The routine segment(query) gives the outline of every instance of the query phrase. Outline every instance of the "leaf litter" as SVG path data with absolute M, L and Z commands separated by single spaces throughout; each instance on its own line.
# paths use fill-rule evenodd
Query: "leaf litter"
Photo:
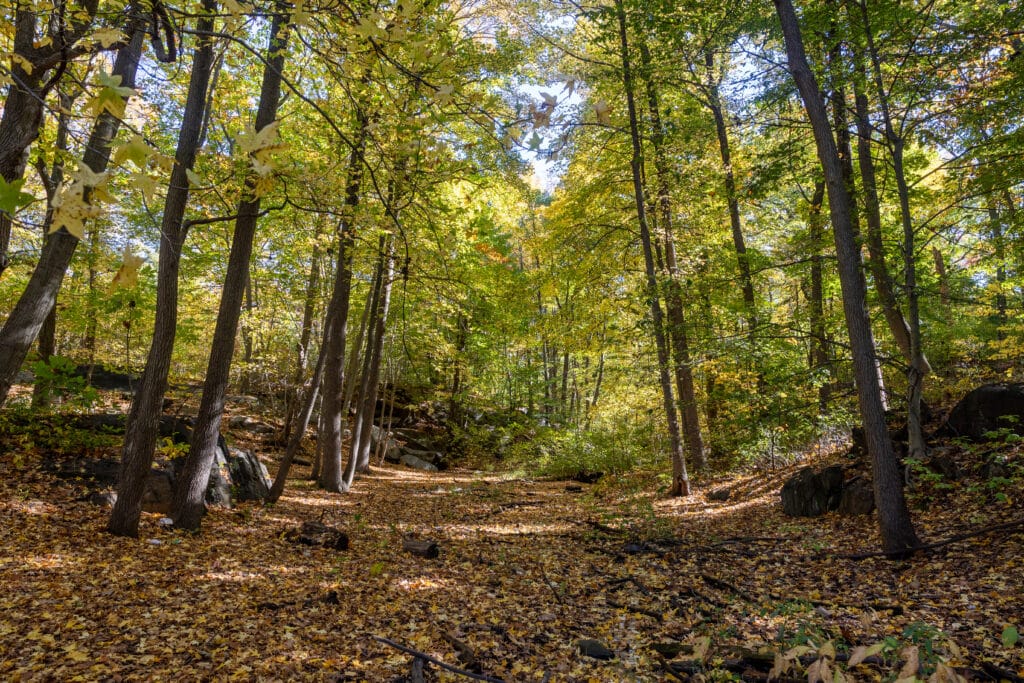
M 872 517 L 787 518 L 776 493 L 793 468 L 714 481 L 688 499 L 667 499 L 656 488 L 657 475 L 637 473 L 583 486 L 459 470 L 428 474 L 392 466 L 376 467 L 343 497 L 318 491 L 300 466 L 278 504 L 211 508 L 197 536 L 174 530 L 157 514 L 144 514 L 138 540 L 105 534 L 108 511 L 82 500 L 82 484 L 54 478 L 40 467 L 40 456 L 14 450 L 0 455 L 0 675 L 5 680 L 166 680 L 170 679 L 392 681 L 414 680 L 414 651 L 461 670 L 508 681 L 639 681 L 720 679 L 765 680 L 1019 680 L 1024 674 L 1018 631 L 1024 624 L 1024 579 L 1020 528 L 974 536 L 899 562 L 877 557 L 850 560 L 849 554 L 881 547 Z M 1010 498 L 994 501 L 958 485 L 914 513 L 922 538 L 937 540 L 962 531 L 1014 522 L 1020 514 Z M 287 532 L 310 519 L 341 528 L 352 542 L 345 552 L 288 543 Z M 403 539 L 434 540 L 441 552 L 432 560 L 403 551 Z M 469 680 L 421 660 L 424 680 Z M 734 492 L 727 501 L 709 501 L 704 494 L 725 484 Z

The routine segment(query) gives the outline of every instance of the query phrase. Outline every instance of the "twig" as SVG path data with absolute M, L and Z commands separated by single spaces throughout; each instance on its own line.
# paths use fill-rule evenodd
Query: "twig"
M 746 601 L 755 603 L 758 602 L 747 593 L 741 589 L 728 582 L 708 574 L 701 573 L 700 576 L 707 584 L 713 587 L 730 591 Z
M 564 607 L 565 603 L 553 584 L 549 579 L 543 566 L 544 565 L 539 565 L 542 576 L 545 582 L 548 586 L 554 595 L 557 601 L 560 605 Z
M 455 667 L 425 653 L 408 647 L 386 638 L 373 635 L 373 639 L 405 653 L 429 662 L 453 673 L 475 680 L 485 681 L 491 683 L 505 683 L 502 679 L 492 677 L 482 674 L 478 674 Z

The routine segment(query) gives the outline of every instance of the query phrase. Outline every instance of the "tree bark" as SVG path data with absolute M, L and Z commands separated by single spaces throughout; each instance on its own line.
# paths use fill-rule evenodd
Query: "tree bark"
M 666 308 L 675 382 L 682 422 L 683 439 L 692 464 L 698 470 L 704 469 L 707 464 L 693 377 L 691 355 L 674 241 L 673 211 L 670 186 L 670 170 L 664 147 L 665 129 L 661 118 L 658 91 L 653 77 L 650 51 L 645 42 L 640 41 L 640 53 L 643 67 L 641 71 L 647 93 L 656 181 L 657 206 L 664 247 L 665 266 L 667 271 L 664 286 Z
M 386 240 L 380 299 L 375 320 L 372 348 L 368 346 L 369 359 L 367 390 L 363 400 L 362 419 L 362 432 L 357 445 L 353 439 L 353 456 L 356 461 L 356 470 L 363 473 L 369 469 L 371 440 L 379 388 L 380 372 L 394 276 L 394 238 L 390 237 Z
M 289 390 L 287 396 L 282 440 L 285 444 L 289 443 L 292 425 L 297 407 L 301 410 L 302 388 L 302 381 L 308 365 L 309 347 L 312 334 L 316 295 L 320 287 L 320 248 L 314 245 L 303 305 L 303 315 L 300 332 L 300 336 L 296 349 L 295 369 L 292 379 L 292 386 Z M 317 238 L 321 232 L 318 228 Z M 308 427 L 308 417 L 306 421 Z
M 825 185 L 824 181 L 816 181 L 808 215 L 809 234 L 812 252 L 810 275 L 809 312 L 811 340 L 811 369 L 819 383 L 818 392 L 818 407 L 819 415 L 827 412 L 832 380 L 828 352 L 824 316 L 823 293 L 823 236 L 824 222 L 821 212 L 824 197 Z
M 78 238 L 63 228 L 50 235 L 44 244 L 40 258 L 23 293 L 0 331 L 0 407 L 5 402 L 14 378 L 55 302 L 66 271 L 79 242 Z M 121 120 L 104 111 L 97 119 L 82 157 L 82 164 L 96 173 L 105 172 L 111 153 L 111 144 L 119 129 Z M 122 87 L 134 87 L 136 74 L 143 47 L 144 32 L 139 18 L 134 14 L 129 27 L 130 41 L 118 51 L 112 71 L 113 75 L 120 76 Z M 2 139 L 3 125 L 0 123 L 0 157 L 9 143 Z M 7 162 L 0 159 L 0 166 Z M 35 139 L 34 133 L 28 143 Z
M 922 461 L 927 456 L 921 416 L 921 405 L 924 377 L 931 369 L 923 355 L 916 267 L 915 231 L 910 206 L 909 190 L 904 162 L 905 135 L 895 130 L 888 97 L 883 83 L 879 53 L 876 48 L 866 5 L 860 1 L 862 25 L 867 44 L 868 54 L 874 78 L 874 83 L 885 130 L 886 139 L 891 152 L 903 230 L 904 287 L 906 293 L 909 330 L 910 351 L 907 369 L 908 397 L 907 401 L 908 457 Z
M 215 457 L 224 405 L 224 397 L 228 383 L 243 299 L 249 274 L 252 249 L 261 203 L 260 197 L 254 195 L 255 179 L 250 175 L 243 190 L 243 197 L 239 202 L 230 252 L 200 405 L 189 450 L 174 496 L 172 517 L 176 527 L 191 530 L 198 530 L 205 510 L 205 494 L 212 464 Z M 279 103 L 288 31 L 288 8 L 284 0 L 277 0 L 271 22 L 269 41 L 254 129 L 260 132 L 275 121 Z
M 740 214 L 727 127 L 717 82 L 713 75 L 714 59 L 712 52 L 708 49 L 705 53 L 705 63 L 708 78 L 706 86 L 707 104 L 714 118 L 723 170 L 726 193 L 733 243 L 737 256 L 743 300 L 747 311 L 748 333 L 753 346 L 756 336 L 757 318 L 756 303 L 751 270 L 747 253 Z
M 336 271 L 329 311 L 333 321 L 331 334 L 321 353 L 326 353 L 320 429 L 318 440 L 321 461 L 318 482 L 320 487 L 333 492 L 347 491 L 342 465 L 342 446 L 344 427 L 343 407 L 345 403 L 343 392 L 346 380 L 345 357 L 348 319 L 351 295 L 352 267 L 352 252 L 354 244 L 355 210 L 359 203 L 363 170 L 363 155 L 368 135 L 369 118 L 362 112 L 357 112 L 359 127 L 355 144 L 350 153 L 344 213 L 339 228 L 338 254 Z
M 791 0 L 774 0 L 784 37 L 790 70 L 796 83 L 812 126 L 819 159 L 826 179 L 845 315 L 849 334 L 860 409 L 873 470 L 873 482 L 883 549 L 894 555 L 902 555 L 919 543 L 903 494 L 897 460 L 888 432 L 874 365 L 874 347 L 866 302 L 865 286 L 862 275 L 860 251 L 853 230 L 850 199 L 826 111 L 817 82 L 808 64 L 797 17 Z
M 651 312 L 658 359 L 659 382 L 662 392 L 670 443 L 673 474 L 669 494 L 673 496 L 689 496 L 690 489 L 669 368 L 669 354 L 659 293 L 651 236 L 647 219 L 642 175 L 643 157 L 637 111 L 633 90 L 633 78 L 631 73 L 626 18 L 623 0 L 615 0 L 615 8 L 617 13 L 622 64 L 622 78 L 627 101 L 632 146 L 631 169 L 635 201 L 645 265 L 647 295 Z
M 193 59 L 190 81 L 176 149 L 175 160 L 166 194 L 162 219 L 153 335 L 145 367 L 127 417 L 117 497 L 107 529 L 117 535 L 137 537 L 144 490 L 158 437 L 160 415 L 165 394 L 177 327 L 179 266 L 183 246 L 189 228 L 183 221 L 189 197 L 188 171 L 193 168 L 200 145 L 201 124 L 204 118 L 214 53 L 213 39 L 199 38 Z M 216 0 L 204 0 L 204 15 L 198 19 L 197 26 L 200 35 L 211 32 L 217 7 Z

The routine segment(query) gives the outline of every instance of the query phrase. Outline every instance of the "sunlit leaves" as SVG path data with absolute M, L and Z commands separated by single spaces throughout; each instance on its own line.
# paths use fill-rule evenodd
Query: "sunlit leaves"
M 128 98 L 135 94 L 134 89 L 122 86 L 122 76 L 100 72 L 97 77 L 100 88 L 96 94 L 89 102 L 88 106 L 95 117 L 106 112 L 113 116 L 120 118 L 124 116 L 126 106 Z
M 102 213 L 101 208 L 93 202 L 103 196 L 102 187 L 107 178 L 107 173 L 96 173 L 83 164 L 72 175 L 69 182 L 63 185 L 52 200 L 53 216 L 50 232 L 56 232 L 62 228 L 80 240 L 84 235 L 85 221 L 99 217 Z
M 133 287 L 137 284 L 139 269 L 144 262 L 144 258 L 136 255 L 132 252 L 131 245 L 126 245 L 122 257 L 122 264 L 115 275 L 109 288 L 113 289 L 122 288 L 127 289 Z
M 27 179 L 23 178 L 14 180 L 9 183 L 0 176 L 0 211 L 13 215 L 17 209 L 28 204 L 34 200 L 34 195 L 21 191 Z

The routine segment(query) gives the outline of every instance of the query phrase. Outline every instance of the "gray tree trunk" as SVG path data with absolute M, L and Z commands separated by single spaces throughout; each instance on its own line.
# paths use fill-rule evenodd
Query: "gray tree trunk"
M 205 510 L 205 494 L 212 464 L 215 457 L 224 405 L 224 397 L 228 383 L 243 300 L 249 275 L 252 248 L 259 215 L 261 199 L 253 195 L 254 179 L 249 176 L 238 207 L 232 242 L 200 405 L 188 454 L 174 495 L 172 516 L 176 527 L 191 530 L 198 529 Z M 288 8 L 284 0 L 277 0 L 271 22 L 269 43 L 254 128 L 258 132 L 274 122 L 279 103 L 288 32 Z
M 690 487 L 670 375 L 669 351 L 665 331 L 651 237 L 647 219 L 642 174 L 643 156 L 637 112 L 633 90 L 633 80 L 630 64 L 626 18 L 622 0 L 615 0 L 615 7 L 618 19 L 622 67 L 622 78 L 627 101 L 632 146 L 631 169 L 635 201 L 645 264 L 647 297 L 651 312 L 658 358 L 659 380 L 662 392 L 670 443 L 673 475 L 669 496 L 687 496 L 690 492 Z
M 844 308 L 850 342 L 860 410 L 873 470 L 873 484 L 883 548 L 888 553 L 901 556 L 919 544 L 903 493 L 899 468 L 885 420 L 880 391 L 874 367 L 874 346 L 866 303 L 865 285 L 862 277 L 860 250 L 853 231 L 850 198 L 843 175 L 838 152 L 818 85 L 807 60 L 797 17 L 791 0 L 774 0 L 785 40 L 790 70 L 803 100 L 814 134 L 819 159 L 826 179 Z
M 108 523 L 108 530 L 116 535 L 137 536 L 143 495 L 158 437 L 160 413 L 166 390 L 177 325 L 179 267 L 182 249 L 188 229 L 183 220 L 189 196 L 189 181 L 186 172 L 193 167 L 200 144 L 200 133 L 205 110 L 214 55 L 213 40 L 200 37 L 194 56 L 187 97 L 181 123 L 175 158 L 167 191 L 162 219 L 153 335 L 147 361 L 128 415 L 120 469 L 119 492 Z M 197 20 L 197 27 L 200 32 L 212 32 L 213 17 L 217 9 L 216 0 L 204 0 L 204 10 L 208 13 Z

